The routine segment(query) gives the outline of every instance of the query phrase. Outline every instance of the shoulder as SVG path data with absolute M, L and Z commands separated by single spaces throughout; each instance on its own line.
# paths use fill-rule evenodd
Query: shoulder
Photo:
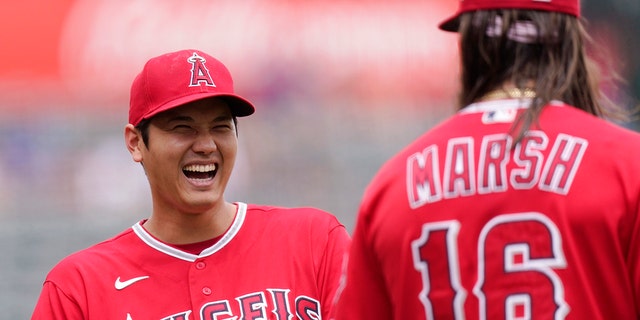
M 343 225 L 333 214 L 321 209 L 312 207 L 285 207 L 266 205 L 247 204 L 247 219 L 250 221 L 255 221 L 267 226 L 272 226 L 278 228 L 284 228 L 284 230 L 292 230 L 309 229 L 330 231 L 337 228 L 344 229 Z
M 553 118 L 559 127 L 571 127 L 564 130 L 572 134 L 585 139 L 594 147 L 600 146 L 609 150 L 618 149 L 622 150 L 623 154 L 634 153 L 640 153 L 640 133 L 624 126 L 624 123 L 618 123 L 605 119 L 597 117 L 584 111 L 568 105 L 561 104 L 549 109 L 548 118 Z
M 312 207 L 285 207 L 258 205 L 248 205 L 245 223 L 243 227 L 244 231 L 253 236 L 274 244 L 273 248 L 280 244 L 286 247 L 293 247 L 304 252 L 323 252 L 328 251 L 337 253 L 340 258 L 350 244 L 351 239 L 344 225 L 332 214 L 324 210 Z M 320 253 L 317 257 L 324 256 Z
M 80 278 L 94 270 L 98 269 L 106 263 L 104 262 L 113 258 L 124 247 L 130 247 L 132 242 L 138 239 L 134 234 L 132 229 L 129 228 L 114 237 L 110 238 L 86 248 L 75 252 L 63 258 L 52 268 L 47 277 L 47 280 L 63 279 L 67 280 L 74 277 Z
M 269 218 L 291 219 L 300 220 L 318 220 L 337 221 L 335 216 L 327 211 L 313 207 L 286 207 L 263 205 L 249 204 L 247 207 L 247 213 L 251 215 L 262 215 Z

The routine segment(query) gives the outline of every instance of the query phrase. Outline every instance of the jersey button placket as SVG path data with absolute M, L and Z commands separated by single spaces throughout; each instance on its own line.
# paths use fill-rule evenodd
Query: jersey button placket
M 203 271 L 207 268 L 207 263 L 203 260 L 199 260 L 195 262 L 194 267 L 197 272 L 196 273 L 196 274 Z M 205 285 L 201 287 L 201 293 L 206 296 L 208 296 L 212 294 L 212 290 L 210 286 Z

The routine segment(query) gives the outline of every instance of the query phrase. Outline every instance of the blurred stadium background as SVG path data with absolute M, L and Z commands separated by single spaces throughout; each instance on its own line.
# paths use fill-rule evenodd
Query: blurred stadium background
M 0 308 L 5 319 L 28 319 L 47 271 L 63 256 L 107 238 L 149 215 L 150 196 L 142 169 L 130 159 L 123 142 L 123 128 L 127 120 L 129 85 L 148 57 L 182 48 L 199 48 L 219 58 L 229 67 L 235 79 L 237 91 L 257 104 L 257 114 L 240 120 L 240 155 L 227 196 L 228 200 L 288 206 L 316 206 L 334 213 L 351 232 L 362 190 L 380 165 L 401 147 L 453 112 L 457 85 L 456 35 L 438 31 L 436 24 L 455 10 L 455 0 L 227 1 L 85 0 L 3 1 L 0 5 L 0 250 Z M 602 83 L 617 103 L 630 107 L 637 105 L 640 95 L 640 3 L 636 0 L 584 1 L 582 10 L 589 23 L 587 28 L 598 44 L 592 48 L 604 68 L 603 76 L 613 82 Z M 625 125 L 637 130 L 636 121 Z

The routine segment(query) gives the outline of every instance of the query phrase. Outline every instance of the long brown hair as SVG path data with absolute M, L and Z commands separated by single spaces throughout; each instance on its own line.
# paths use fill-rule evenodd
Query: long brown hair
M 542 108 L 552 100 L 559 100 L 599 117 L 626 120 L 628 115 L 622 108 L 617 107 L 599 91 L 599 75 L 597 65 L 586 55 L 586 46 L 591 40 L 587 34 L 580 18 L 560 13 L 530 10 L 503 9 L 505 10 L 481 10 L 464 14 L 460 18 L 460 26 L 458 30 L 460 36 L 461 78 L 462 90 L 459 97 L 459 109 L 481 99 L 487 92 L 501 88 L 506 83 L 510 83 L 520 88 L 532 88 L 536 93 L 536 97 L 531 105 L 516 124 L 519 128 L 518 140 L 538 118 Z M 509 36 L 509 32 L 514 24 L 523 20 L 537 28 L 537 37 L 529 43 L 514 40 Z M 489 36 L 487 30 L 498 26 L 502 31 Z M 501 20 L 501 25 L 495 25 L 496 18 Z

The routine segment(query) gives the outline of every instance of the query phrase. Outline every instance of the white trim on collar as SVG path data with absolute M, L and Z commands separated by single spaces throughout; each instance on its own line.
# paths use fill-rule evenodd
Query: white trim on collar
M 521 109 L 528 108 L 533 100 L 529 98 L 525 98 L 523 99 L 513 99 L 495 100 L 472 103 L 459 111 L 458 114 L 481 113 L 491 111 L 501 110 L 508 109 Z
M 220 240 L 210 247 L 202 251 L 200 255 L 196 255 L 177 249 L 159 241 L 152 236 L 142 227 L 141 222 L 138 222 L 132 226 L 134 233 L 145 243 L 152 248 L 166 254 L 185 261 L 194 262 L 196 259 L 209 256 L 215 253 L 227 245 L 235 236 L 239 231 L 245 219 L 247 206 L 245 203 L 237 202 L 237 212 L 233 222 L 228 231 L 224 234 Z
M 509 109 L 513 108 L 518 109 L 525 109 L 529 107 L 532 102 L 532 98 L 516 98 L 512 99 L 506 99 L 486 101 L 479 102 L 473 103 L 465 107 L 457 112 L 460 114 L 476 113 L 480 113 L 490 111 L 495 111 L 501 109 Z M 551 100 L 548 105 L 553 106 L 563 106 L 565 105 L 562 101 L 556 100 Z

